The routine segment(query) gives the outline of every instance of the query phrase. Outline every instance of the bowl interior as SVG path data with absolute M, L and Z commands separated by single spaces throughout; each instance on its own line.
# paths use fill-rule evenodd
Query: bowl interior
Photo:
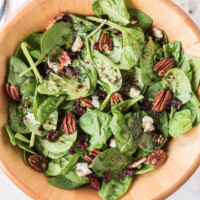
M 92 15 L 91 4 L 92 0 L 61 0 L 57 1 L 53 0 L 32 0 L 20 9 L 18 13 L 11 18 L 0 32 L 0 95 L 0 161 L 1 166 L 14 183 L 34 199 L 55 199 L 59 200 L 64 199 L 85 199 L 89 200 L 100 199 L 95 191 L 88 187 L 84 187 L 73 191 L 66 191 L 55 188 L 47 183 L 47 178 L 42 174 L 35 172 L 24 163 L 23 156 L 23 152 L 19 149 L 12 146 L 3 125 L 7 122 L 7 112 L 9 101 L 6 94 L 5 87 L 9 66 L 9 60 L 14 53 L 20 41 L 33 32 L 43 31 L 49 19 L 59 12 L 72 13 L 84 15 Z M 168 158 L 165 164 L 155 171 L 136 177 L 130 189 L 123 199 L 138 199 L 142 200 L 151 199 L 161 199 L 165 198 L 181 186 L 191 175 L 199 165 L 200 151 L 200 125 L 192 130 L 176 139 L 171 141 L 167 147 Z M 182 42 L 182 45 L 185 52 L 196 56 L 200 56 L 200 46 L 199 42 L 200 36 L 200 32 L 196 26 L 184 12 L 174 4 L 167 0 L 126 0 L 127 4 L 129 8 L 135 8 L 148 14 L 153 18 L 155 26 L 165 31 L 171 41 L 177 40 Z

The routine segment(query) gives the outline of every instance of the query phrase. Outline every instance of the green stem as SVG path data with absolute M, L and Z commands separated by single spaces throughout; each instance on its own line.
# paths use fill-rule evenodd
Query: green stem
M 170 117 L 170 121 L 173 117 L 175 110 L 174 108 L 171 108 L 169 119 Z
M 29 67 L 29 68 L 20 74 L 19 73 L 19 77 L 22 77 L 23 76 L 32 70 L 32 67 Z M 43 54 L 41 57 L 35 64 L 36 68 L 41 62 L 42 64 L 42 62 L 44 58 Z
M 21 46 L 23 52 L 31 67 L 36 77 L 36 79 L 37 77 L 40 83 L 42 82 L 42 77 L 39 73 L 34 62 L 33 61 L 27 49 L 26 44 L 27 43 L 22 43 Z
M 89 43 L 87 38 L 86 37 L 86 42 L 87 56 L 87 61 L 92 61 L 92 59 L 90 49 Z
M 35 139 L 35 134 L 33 132 L 31 135 L 30 145 L 29 146 L 30 148 L 34 147 Z
M 112 94 L 113 93 L 108 93 L 107 97 L 106 98 L 102 104 L 97 110 L 99 111 L 103 111 L 107 105 L 109 101 Z

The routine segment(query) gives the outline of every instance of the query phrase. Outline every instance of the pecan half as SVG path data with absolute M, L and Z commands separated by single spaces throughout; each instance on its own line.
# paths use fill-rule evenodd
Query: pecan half
M 10 85 L 8 82 L 6 85 L 6 90 L 8 95 L 13 101 L 20 102 L 21 101 L 20 92 L 18 88 L 19 87 L 14 86 L 16 85 Z
M 101 153 L 102 152 L 96 149 L 91 150 L 88 154 L 85 155 L 85 159 L 90 163 L 92 163 L 95 157 Z
M 93 107 L 92 104 L 92 100 L 91 100 L 87 98 L 80 98 L 80 101 L 83 106 L 91 108 Z
M 100 51 L 103 51 L 104 50 L 109 53 L 113 50 L 113 41 L 111 35 L 108 33 L 103 33 L 100 39 L 99 43 L 99 47 Z
M 164 89 L 163 89 L 161 90 L 157 93 L 157 94 L 153 103 L 153 107 L 156 112 L 160 112 L 166 109 L 171 99 L 172 95 L 171 96 L 171 92 L 169 89 L 166 93 Z
M 121 95 L 122 94 L 116 93 L 112 95 L 110 99 L 111 106 L 116 103 L 119 103 L 123 101 L 123 99 Z
M 66 51 L 63 50 L 61 53 L 60 57 L 59 55 L 59 60 L 62 68 L 63 67 L 65 66 L 66 68 L 70 63 L 71 65 L 71 59 L 69 55 Z
M 154 138 L 155 143 L 160 145 L 161 144 L 163 143 L 164 139 L 164 138 L 162 134 L 158 135 L 157 134 Z
M 58 13 L 60 14 L 57 14 L 54 18 L 49 21 L 46 27 L 46 31 L 47 30 L 52 27 L 55 23 L 62 19 L 64 15 L 63 13 Z
M 176 66 L 176 61 L 172 58 L 164 58 L 164 59 L 160 61 L 157 63 L 156 64 L 154 67 L 154 70 L 155 72 L 158 71 L 158 75 L 160 76 L 164 76 L 168 71 Z
M 64 124 L 64 130 L 67 135 L 68 135 L 72 134 L 76 132 L 76 120 L 74 114 L 73 114 L 70 112 L 68 112 L 65 117 L 63 122 Z
M 133 25 L 138 23 L 139 21 L 136 19 L 134 19 L 129 22 Z
M 134 169 L 132 168 L 137 168 L 138 167 L 147 160 L 147 157 L 143 156 L 145 157 L 141 157 L 134 160 L 129 166 L 129 168 Z
M 166 159 L 167 155 L 162 149 L 160 149 L 150 155 L 147 160 L 147 163 L 150 164 L 155 168 L 156 168 L 163 164 Z
M 44 157 L 40 155 L 31 155 L 28 159 L 30 166 L 35 170 L 39 172 L 45 172 L 47 167 L 48 160 Z

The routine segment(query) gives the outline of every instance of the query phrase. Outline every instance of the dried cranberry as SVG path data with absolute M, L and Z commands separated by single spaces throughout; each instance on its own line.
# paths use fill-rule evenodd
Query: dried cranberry
M 38 128 L 38 131 L 44 131 L 45 130 L 42 125 Z
M 111 181 L 110 174 L 110 170 L 106 170 L 108 171 L 104 171 L 102 174 L 102 178 L 105 183 L 109 183 Z
M 180 110 L 181 106 L 182 106 L 182 102 L 178 99 L 175 97 L 173 97 L 170 102 L 169 105 L 171 106 L 176 110 Z
M 102 17 L 100 18 L 108 20 L 109 19 L 108 15 L 105 14 L 100 16 Z
M 114 35 L 118 35 L 122 34 L 122 32 L 115 28 L 113 32 Z
M 106 98 L 107 94 L 105 91 L 100 90 L 97 92 L 97 96 L 102 100 L 104 100 Z
M 71 147 L 69 151 L 71 153 L 69 154 L 75 155 L 76 154 L 75 150 Z
M 82 149 L 87 149 L 89 146 L 89 136 L 85 134 L 83 135 L 84 134 L 80 135 L 79 134 L 77 141 L 77 146 Z
M 69 15 L 65 15 L 62 20 L 65 22 L 72 23 L 72 19 Z
M 93 46 L 93 50 L 99 50 L 99 42 L 95 42 Z
M 54 132 L 50 132 L 41 138 L 44 140 L 46 140 L 50 142 L 53 142 L 57 140 L 59 136 L 59 132 L 58 131 Z
M 77 56 L 77 52 L 70 52 L 69 55 L 71 58 L 76 58 Z
M 91 187 L 98 191 L 101 189 L 99 180 L 98 179 L 95 175 L 95 174 L 92 173 L 92 174 L 87 175 L 87 179 L 91 182 Z
M 121 171 L 119 176 L 122 181 L 124 178 L 133 176 L 135 174 L 135 170 L 133 169 L 128 169 Z
M 74 71 L 72 67 L 66 67 L 65 70 L 65 75 L 69 77 L 75 77 L 76 76 L 76 72 Z
M 79 106 L 78 104 L 75 109 L 75 113 L 80 116 L 81 116 L 86 113 L 86 108 Z
M 147 99 L 146 98 L 141 101 L 143 102 L 139 102 L 139 105 L 142 110 L 149 110 L 151 107 L 151 102 Z

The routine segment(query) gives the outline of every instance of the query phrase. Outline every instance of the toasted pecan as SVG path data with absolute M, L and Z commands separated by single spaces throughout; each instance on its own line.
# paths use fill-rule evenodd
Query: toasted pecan
M 44 157 L 40 155 L 31 155 L 28 159 L 30 166 L 36 171 L 41 172 L 45 172 L 47 167 L 48 160 Z
M 99 50 L 102 51 L 104 50 L 109 53 L 110 52 L 113 50 L 113 41 L 111 35 L 108 33 L 103 33 L 100 39 L 99 44 Z
M 110 99 L 110 103 L 112 107 L 113 104 L 119 103 L 123 101 L 123 99 L 121 95 L 122 94 L 116 93 L 112 95 Z
M 65 117 L 63 122 L 64 126 L 64 130 L 67 135 L 69 135 L 75 133 L 77 128 L 76 127 L 76 120 L 74 114 L 73 114 L 70 112 L 68 112 Z
M 91 100 L 87 98 L 80 98 L 80 101 L 83 106 L 91 108 L 93 107 L 92 104 L 92 100 Z
M 132 168 L 137 168 L 138 167 L 147 160 L 147 157 L 143 156 L 145 157 L 141 157 L 134 160 L 129 166 L 129 168 L 134 169 Z
M 64 14 L 62 13 L 60 13 L 58 14 L 49 21 L 46 27 L 46 31 L 47 30 L 53 26 L 53 25 L 64 17 Z
M 21 101 L 20 92 L 17 86 L 13 85 L 10 85 L 8 82 L 6 85 L 6 90 L 8 95 L 13 101 L 20 102 Z
M 88 162 L 92 163 L 95 157 L 101 153 L 102 152 L 96 149 L 91 150 L 87 155 L 86 153 L 85 158 Z

